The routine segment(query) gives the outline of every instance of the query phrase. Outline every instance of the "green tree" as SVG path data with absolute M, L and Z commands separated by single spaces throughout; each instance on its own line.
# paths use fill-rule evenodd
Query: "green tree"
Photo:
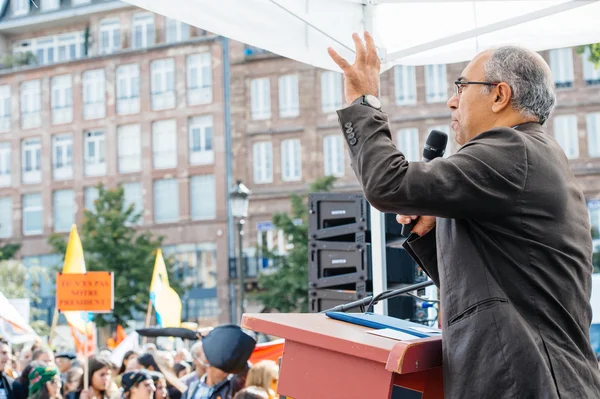
M 41 299 L 36 295 L 42 280 L 49 281 L 48 270 L 40 266 L 26 267 L 20 262 L 13 260 L 0 260 L 0 291 L 8 298 L 28 298 L 31 302 L 36 303 Z M 41 320 L 31 322 L 27 320 L 35 331 L 41 336 L 49 334 L 49 328 L 46 322 Z M 31 315 L 35 317 L 40 311 L 32 307 L 31 310 Z
M 286 256 L 278 256 L 262 247 L 262 253 L 272 260 L 274 269 L 273 273 L 259 275 L 258 280 L 259 290 L 253 294 L 255 298 L 263 304 L 265 308 L 282 312 L 308 312 L 308 216 L 307 195 L 301 196 L 295 194 L 290 197 L 291 205 L 291 213 L 278 213 L 274 215 L 272 220 L 275 227 L 283 232 L 285 237 L 290 237 L 290 242 L 293 246 Z M 330 191 L 335 181 L 335 177 L 329 176 L 318 179 L 310 185 L 309 192 L 325 192 Z
M 0 247 L 0 261 L 5 260 L 9 260 L 14 259 L 15 255 L 19 250 L 21 248 L 21 244 L 19 243 L 7 243 Z
M 590 44 L 582 46 L 577 47 L 577 52 L 578 54 L 582 54 L 585 52 L 586 48 L 590 50 L 590 55 L 587 59 L 595 65 L 596 69 L 600 69 L 600 43 L 596 43 L 594 44 Z
M 163 236 L 156 237 L 147 231 L 142 231 L 135 228 L 143 214 L 135 212 L 133 204 L 126 206 L 123 188 L 107 189 L 98 185 L 98 199 L 94 203 L 94 209 L 84 211 L 84 221 L 80 231 L 87 271 L 114 271 L 114 311 L 110 314 L 97 314 L 94 321 L 101 326 L 109 324 L 124 324 L 133 319 L 135 311 L 146 312 L 149 299 L 149 290 L 157 249 L 161 247 Z M 61 234 L 55 234 L 48 238 L 56 253 L 65 254 L 68 236 Z M 171 285 L 177 290 L 177 283 L 170 278 Z

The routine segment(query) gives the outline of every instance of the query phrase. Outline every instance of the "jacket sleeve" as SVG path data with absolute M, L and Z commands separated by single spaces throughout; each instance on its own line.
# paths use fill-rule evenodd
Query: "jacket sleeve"
M 409 254 L 425 272 L 439 289 L 440 285 L 439 273 L 437 259 L 436 234 L 435 226 L 431 231 L 421 237 L 413 233 L 408 238 L 403 244 L 403 246 Z
M 386 114 L 358 103 L 338 111 L 339 121 L 348 144 L 352 167 L 370 204 L 382 212 L 410 215 L 428 215 L 449 218 L 495 217 L 509 214 L 515 211 L 515 204 L 524 188 L 527 172 L 527 157 L 525 144 L 518 131 L 508 128 L 496 128 L 480 134 L 468 142 L 455 154 L 448 158 L 438 158 L 428 162 L 408 162 L 393 142 Z

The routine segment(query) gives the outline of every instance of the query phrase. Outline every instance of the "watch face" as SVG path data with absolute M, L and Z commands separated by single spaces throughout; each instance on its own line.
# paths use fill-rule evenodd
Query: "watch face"
M 366 95 L 365 97 L 365 101 L 372 107 L 378 109 L 380 109 L 382 106 L 381 101 L 376 97 L 372 95 Z

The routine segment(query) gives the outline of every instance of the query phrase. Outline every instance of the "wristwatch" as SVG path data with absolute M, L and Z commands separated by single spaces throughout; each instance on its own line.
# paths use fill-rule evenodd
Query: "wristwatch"
M 364 95 L 359 97 L 358 99 L 353 102 L 353 104 L 359 104 L 368 106 L 373 108 L 377 110 L 381 110 L 382 106 L 382 104 L 380 100 L 376 97 L 372 95 L 368 94 L 369 95 Z

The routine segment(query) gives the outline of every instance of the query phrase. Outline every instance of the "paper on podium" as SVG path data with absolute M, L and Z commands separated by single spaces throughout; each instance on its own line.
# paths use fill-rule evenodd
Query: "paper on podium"
M 384 337 L 399 341 L 415 340 L 420 338 L 414 335 L 413 335 L 389 328 L 384 328 L 386 329 L 366 330 L 367 333 Z

